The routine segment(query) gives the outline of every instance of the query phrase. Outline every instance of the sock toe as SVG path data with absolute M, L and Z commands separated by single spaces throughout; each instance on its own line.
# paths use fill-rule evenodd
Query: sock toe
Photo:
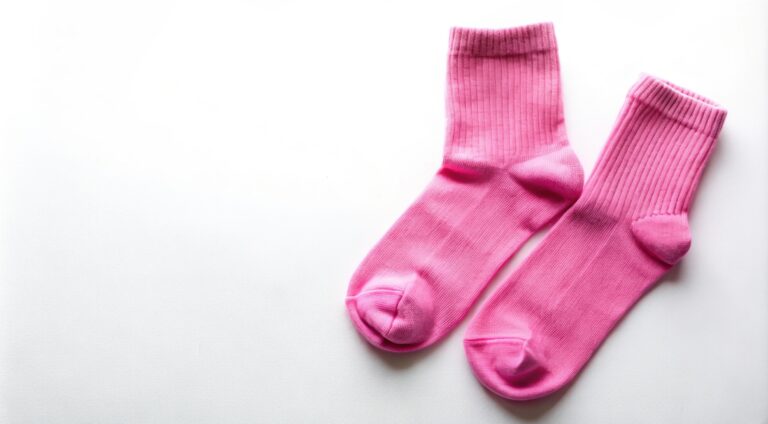
M 546 393 L 539 394 L 537 386 L 549 372 L 530 345 L 528 339 L 511 337 L 509 338 L 481 339 L 471 339 L 465 340 L 465 347 L 468 359 L 475 374 L 484 386 L 493 392 L 505 398 L 516 400 L 526 400 L 542 396 Z
M 354 306 L 361 320 L 369 327 L 389 342 L 400 345 L 408 345 L 421 343 L 428 338 L 434 325 L 434 317 L 431 303 L 428 296 L 418 296 L 406 290 L 398 289 L 372 289 L 361 292 L 354 299 Z

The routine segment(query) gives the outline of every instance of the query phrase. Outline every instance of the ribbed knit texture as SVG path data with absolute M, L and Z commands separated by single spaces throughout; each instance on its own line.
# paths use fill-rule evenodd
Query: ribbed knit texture
M 645 75 L 630 91 L 629 98 L 615 126 L 614 133 L 598 163 L 593 177 L 585 192 L 585 201 L 591 200 L 609 214 L 624 214 L 635 217 L 650 214 L 677 214 L 687 212 L 699 176 L 714 145 L 713 139 L 720 130 L 725 118 L 726 112 L 701 96 L 667 82 Z
M 687 216 L 693 195 L 726 116 L 725 110 L 703 97 L 664 81 L 644 75 L 631 90 L 611 136 L 581 197 L 519 268 L 485 303 L 471 323 L 465 337 L 465 349 L 474 373 L 487 388 L 503 397 L 519 400 L 541 397 L 556 391 L 572 380 L 623 316 L 687 251 L 691 242 Z
M 447 100 L 448 124 L 443 165 L 426 189 L 367 256 L 353 276 L 349 287 L 346 304 L 355 327 L 374 346 L 394 352 L 412 351 L 428 346 L 447 334 L 466 314 L 483 289 L 506 260 L 537 230 L 560 215 L 580 195 L 583 179 L 581 169 L 566 140 L 562 113 L 560 81 L 555 39 L 551 23 L 504 30 L 453 29 L 451 33 L 448 72 Z
M 553 27 L 550 23 L 508 29 L 491 30 L 455 28 L 451 33 L 448 69 L 448 110 L 449 122 L 445 155 L 456 159 L 482 160 L 501 166 L 525 156 L 534 155 L 555 145 L 567 146 L 562 107 L 559 65 Z

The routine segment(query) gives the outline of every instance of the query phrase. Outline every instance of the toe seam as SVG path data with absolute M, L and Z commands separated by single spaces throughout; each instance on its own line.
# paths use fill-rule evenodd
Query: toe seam
M 376 289 L 371 289 L 362 291 L 355 295 L 346 296 L 347 299 L 354 299 L 361 296 L 369 294 L 382 293 L 387 293 L 398 294 L 403 295 L 405 291 L 397 289 L 378 288 Z M 399 305 L 399 300 L 398 303 Z
M 400 291 L 400 296 L 395 307 L 395 313 L 394 313 L 388 329 L 386 333 L 388 336 L 391 331 L 395 321 L 397 318 L 399 314 L 399 307 L 402 301 L 405 296 L 405 290 L 401 290 L 403 291 Z
M 519 337 L 480 337 L 478 338 L 469 338 L 464 340 L 464 343 L 472 344 L 487 343 L 502 343 L 512 341 L 526 342 L 530 339 Z

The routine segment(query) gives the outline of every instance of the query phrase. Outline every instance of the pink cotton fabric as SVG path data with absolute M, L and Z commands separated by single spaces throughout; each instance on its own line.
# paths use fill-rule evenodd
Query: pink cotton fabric
M 551 23 L 503 30 L 452 29 L 448 67 L 448 125 L 443 164 L 426 189 L 368 255 L 352 277 L 345 302 L 355 327 L 368 342 L 383 350 L 401 353 L 421 349 L 439 340 L 458 324 L 497 271 L 534 232 L 561 216 L 549 234 L 515 272 L 490 297 L 470 323 L 464 341 L 466 354 L 474 374 L 485 387 L 502 397 L 515 400 L 535 399 L 555 392 L 573 380 L 623 316 L 688 251 L 691 241 L 687 212 L 726 116 L 725 110 L 707 98 L 663 80 L 645 75 L 633 86 L 594 171 L 582 193 L 582 170 L 565 136 L 557 47 Z
M 366 340 L 378 348 L 395 352 L 413 351 L 429 346 L 447 334 L 465 315 L 496 272 L 532 234 L 561 215 L 581 194 L 583 177 L 581 168 L 567 141 L 564 124 L 557 48 L 552 25 L 547 23 L 503 30 L 452 29 L 448 67 L 447 103 L 448 122 L 443 164 L 425 190 L 366 257 L 351 279 L 345 303 L 355 327 Z
M 547 236 L 513 275 L 498 288 L 473 319 L 465 336 L 465 350 L 473 371 L 483 385 L 503 398 L 525 400 L 548 395 L 572 381 L 621 318 L 687 251 L 691 242 L 688 220 L 688 212 L 702 172 L 709 158 L 726 115 L 725 110 L 706 98 L 654 77 L 644 75 L 630 91 L 614 129 L 581 198 L 562 217 Z

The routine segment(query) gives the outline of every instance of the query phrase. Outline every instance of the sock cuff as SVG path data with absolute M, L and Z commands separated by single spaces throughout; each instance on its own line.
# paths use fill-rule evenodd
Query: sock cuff
M 711 137 L 716 137 L 723 125 L 727 114 L 726 110 L 712 100 L 686 89 L 666 81 L 644 73 L 630 91 L 629 96 L 644 104 L 657 110 L 661 113 L 685 126 Z
M 450 54 L 455 55 L 482 56 L 503 56 L 530 53 L 540 51 L 552 50 L 557 48 L 553 23 L 540 23 L 524 26 L 505 29 L 480 29 L 455 27 L 451 29 L 450 42 Z
M 585 189 L 586 197 L 611 214 L 627 213 L 637 217 L 652 214 L 675 214 L 687 212 L 701 176 L 715 145 L 716 139 L 726 117 L 726 110 L 707 98 L 668 82 L 648 75 L 643 75 L 631 89 L 613 132 L 593 173 L 592 183 Z

